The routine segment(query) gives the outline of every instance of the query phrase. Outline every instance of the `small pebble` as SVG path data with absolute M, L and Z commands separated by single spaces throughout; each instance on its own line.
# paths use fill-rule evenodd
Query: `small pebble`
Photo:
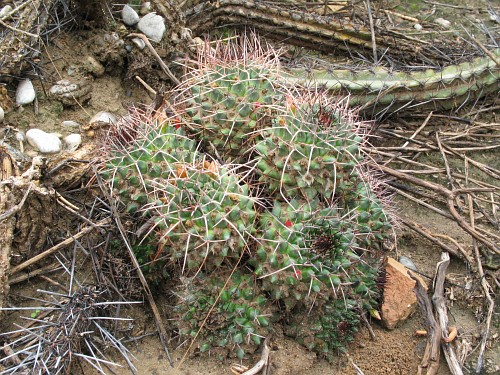
M 3 122 L 5 115 L 4 111 L 2 107 L 0 107 L 0 123 L 4 123 Z
M 401 256 L 399 259 L 399 263 L 400 263 L 408 269 L 415 271 L 417 271 L 417 267 L 416 266 L 410 258 L 405 256 Z
M 144 49 L 146 45 L 144 41 L 140 38 L 133 38 L 132 41 L 140 50 L 142 50 Z
M 67 120 L 62 122 L 62 125 L 66 127 L 80 127 L 80 124 L 78 122 L 69 120 Z
M 64 137 L 64 141 L 66 146 L 66 150 L 69 152 L 73 152 L 77 150 L 82 141 L 81 135 L 79 134 L 74 133 Z
M 121 14 L 123 22 L 128 26 L 132 26 L 138 23 L 140 19 L 139 15 L 137 13 L 132 7 L 128 5 L 123 6 Z
M 36 96 L 36 92 L 35 91 L 32 83 L 30 79 L 26 79 L 22 81 L 21 81 L 17 89 L 16 94 L 16 103 L 21 106 L 24 105 L 29 104 L 33 102 Z
M 100 77 L 104 75 L 105 71 L 105 67 L 98 61 L 92 56 L 87 56 L 85 59 L 85 67 L 87 71 L 96 77 Z
M 0 19 L 2 18 L 12 11 L 13 9 L 11 5 L 7 5 L 0 9 Z
M 139 30 L 152 40 L 156 42 L 160 42 L 166 29 L 163 18 L 155 13 L 148 13 L 140 20 L 137 26 Z
M 451 26 L 451 22 L 445 19 L 441 18 L 437 18 L 435 21 L 435 23 L 436 23 L 444 28 L 449 28 Z
M 25 132 L 19 131 L 17 131 L 15 135 L 15 137 L 17 141 L 22 142 L 26 141 L 26 137 L 24 133 Z
M 145 15 L 150 12 L 152 8 L 151 3 L 152 2 L 144 2 L 141 6 L 139 13 L 142 15 Z
M 38 150 L 43 153 L 56 153 L 61 151 L 61 140 L 56 136 L 52 134 L 47 133 L 39 129 L 29 129 L 26 134 L 27 142 Z
M 108 112 L 102 111 L 97 113 L 91 118 L 91 119 L 89 123 L 91 124 L 93 123 L 97 123 L 101 122 L 109 124 L 116 124 L 117 118 L 112 114 Z
M 418 31 L 420 31 L 424 28 L 423 27 L 421 24 L 417 23 L 414 25 L 414 29 Z

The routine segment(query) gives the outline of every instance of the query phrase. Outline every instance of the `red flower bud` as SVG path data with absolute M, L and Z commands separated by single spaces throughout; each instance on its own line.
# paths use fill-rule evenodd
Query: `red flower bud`
M 285 224 L 286 227 L 290 227 L 294 224 L 289 220 L 288 219 L 285 223 Z

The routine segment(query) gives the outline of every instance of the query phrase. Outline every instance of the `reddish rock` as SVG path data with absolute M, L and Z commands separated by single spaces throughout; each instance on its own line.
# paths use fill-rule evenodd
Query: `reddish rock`
M 417 300 L 413 290 L 415 282 L 408 274 L 409 271 L 399 262 L 392 258 L 387 258 L 385 267 L 386 273 L 386 281 L 384 287 L 384 292 L 383 301 L 381 309 L 382 324 L 389 329 L 393 329 L 408 318 L 410 314 L 414 311 L 417 304 Z M 426 282 L 419 276 L 414 273 L 411 274 L 417 277 L 427 290 Z

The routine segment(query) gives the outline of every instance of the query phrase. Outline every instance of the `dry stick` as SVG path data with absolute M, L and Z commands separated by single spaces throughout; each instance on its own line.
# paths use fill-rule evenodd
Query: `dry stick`
M 270 352 L 270 349 L 267 344 L 269 340 L 269 335 L 264 341 L 263 346 L 264 344 L 264 347 L 262 353 L 261 358 L 253 367 L 241 374 L 242 375 L 254 375 L 259 373 L 264 367 L 268 365 L 268 361 Z
M 435 375 L 439 369 L 440 352 L 441 330 L 440 326 L 436 321 L 432 309 L 432 305 L 426 290 L 421 283 L 419 279 L 414 277 L 412 273 L 408 271 L 408 275 L 416 282 L 414 289 L 414 292 L 423 315 L 424 316 L 427 333 L 427 344 L 425 350 L 424 355 L 418 368 L 418 375 L 423 375 L 425 370 L 425 375 Z
M 480 351 L 478 357 L 476 368 L 476 373 L 479 374 L 483 372 L 484 360 L 484 354 L 488 338 L 490 332 L 490 328 L 492 316 L 494 311 L 495 303 L 493 299 L 490 294 L 491 287 L 490 286 L 486 279 L 482 265 L 478 245 L 477 247 L 477 243 L 473 238 L 473 244 L 479 276 L 481 281 L 481 285 L 483 289 L 485 296 L 489 304 L 486 322 L 486 326 L 484 330 L 483 335 L 480 346 Z M 470 215 L 469 216 L 472 228 L 474 228 L 474 217 L 472 209 L 472 197 L 469 193 L 468 198 L 469 208 Z
M 436 132 L 436 142 L 438 146 L 442 156 L 445 164 L 446 173 L 448 178 L 450 188 L 454 190 L 454 185 L 452 176 L 451 175 L 451 170 L 447 159 L 446 154 L 439 138 L 439 132 Z
M 108 191 L 104 188 L 102 180 L 97 171 L 97 167 L 93 166 L 94 172 L 101 190 L 110 204 L 112 215 L 117 226 L 123 241 L 126 247 L 133 265 L 137 273 L 142 286 L 154 315 L 157 329 L 164 350 L 171 366 L 174 367 L 173 362 L 166 344 L 167 340 L 167 333 L 160 313 L 152 294 L 147 281 L 142 271 L 139 263 L 130 244 L 126 235 L 126 232 L 121 221 L 118 211 Z
M 365 3 L 367 9 L 369 20 L 370 29 L 372 46 L 373 54 L 374 64 L 378 64 L 377 50 L 376 41 L 376 37 L 374 29 L 374 26 L 372 14 L 370 0 L 366 0 Z
M 486 237 L 478 232 L 465 221 L 456 210 L 454 206 L 456 197 L 457 195 L 472 192 L 480 192 L 478 191 L 487 192 L 494 190 L 492 189 L 477 188 L 463 189 L 459 189 L 452 191 L 440 185 L 420 179 L 411 175 L 403 173 L 383 165 L 378 165 L 378 168 L 387 173 L 399 179 L 408 181 L 414 184 L 433 190 L 443 196 L 447 201 L 448 209 L 460 227 L 466 231 L 472 236 L 481 242 L 495 253 L 500 254 L 500 248 Z
M 458 258 L 465 258 L 471 265 L 473 262 L 472 258 L 466 253 L 464 249 L 460 247 L 461 254 L 452 248 L 442 242 L 436 238 L 435 239 L 436 234 L 432 233 L 425 227 L 409 219 L 405 218 L 400 218 L 404 225 L 408 226 L 408 227 L 426 238 L 446 251 Z
M 51 264 L 50 265 L 37 269 L 31 272 L 25 273 L 15 278 L 9 278 L 8 283 L 10 285 L 16 284 L 43 274 L 48 273 L 54 272 L 61 269 L 61 267 L 57 265 Z
M 77 240 L 78 239 L 89 233 L 96 228 L 104 226 L 110 223 L 111 219 L 107 218 L 95 224 L 95 226 L 89 226 L 85 228 L 76 234 L 68 238 L 49 249 L 37 255 L 23 263 L 22 263 L 15 267 L 11 268 L 9 274 L 12 275 L 36 263 L 42 259 L 54 253 Z
M 433 115 L 433 114 L 432 110 L 427 116 L 420 127 L 410 136 L 409 140 L 404 143 L 402 147 L 405 148 L 410 142 L 412 140 L 424 129 Z
M 151 44 L 148 38 L 143 34 L 136 33 L 132 33 L 127 36 L 132 37 L 137 37 L 143 40 L 148 48 L 155 57 L 159 63 L 163 71 L 176 85 L 180 85 L 181 82 L 179 80 L 170 70 L 168 67 L 158 54 L 154 48 Z
M 22 199 L 19 204 L 15 205 L 0 215 L 0 222 L 12 216 L 21 210 L 27 198 L 33 184 L 29 184 L 27 189 Z
M 434 285 L 434 293 L 432 299 L 438 318 L 442 334 L 442 341 L 441 345 L 450 370 L 453 375 L 464 375 L 462 370 L 451 341 L 448 335 L 449 330 L 448 327 L 448 317 L 446 305 L 446 301 L 444 297 L 444 284 L 447 268 L 450 262 L 450 258 L 448 252 L 443 252 L 441 255 L 441 261 L 437 264 L 436 275 Z

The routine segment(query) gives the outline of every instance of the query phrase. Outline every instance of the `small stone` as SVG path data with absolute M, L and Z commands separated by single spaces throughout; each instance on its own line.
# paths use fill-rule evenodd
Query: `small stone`
M 15 137 L 17 141 L 22 142 L 26 141 L 26 137 L 24 133 L 25 132 L 19 131 L 17 131 L 15 135 Z
M 85 67 L 87 71 L 96 77 L 100 77 L 104 75 L 105 71 L 105 67 L 98 61 L 92 56 L 87 56 L 85 59 Z
M 393 329 L 406 320 L 414 310 L 417 304 L 417 300 L 413 290 L 416 283 L 408 274 L 408 270 L 403 265 L 392 258 L 387 258 L 385 267 L 386 275 L 386 280 L 384 285 L 383 300 L 381 310 L 382 324 L 389 329 Z M 413 276 L 419 279 L 422 284 L 426 287 L 426 283 L 417 275 L 412 273 Z
M 140 20 L 137 26 L 139 30 L 152 40 L 156 42 L 160 42 L 166 29 L 163 18 L 155 13 L 148 13 Z
M 420 31 L 424 28 L 423 27 L 421 24 L 417 23 L 414 25 L 414 29 L 418 31 Z
M 32 83 L 30 79 L 26 79 L 22 81 L 21 81 L 17 89 L 16 94 L 16 103 L 21 106 L 24 105 L 29 104 L 33 102 L 36 96 L 36 92 L 35 91 Z
M 43 153 L 55 153 L 60 152 L 61 148 L 61 140 L 56 136 L 45 132 L 39 129 L 29 129 L 26 134 L 27 142 L 38 150 Z
M 12 6 L 11 5 L 7 5 L 0 9 L 0 19 L 2 19 L 13 10 Z
M 91 95 L 91 84 L 85 84 L 75 83 L 68 80 L 61 80 L 56 82 L 56 84 L 51 87 L 49 91 L 49 94 L 61 102 L 65 105 L 70 106 L 75 105 L 79 102 L 84 102 L 90 99 Z
M 123 22 L 128 26 L 132 26 L 138 23 L 140 19 L 139 15 L 137 13 L 132 7 L 128 5 L 124 5 L 121 14 Z
M 133 37 L 132 42 L 141 50 L 143 50 L 144 49 L 146 45 L 144 41 L 140 38 L 136 38 L 138 37 L 134 38 Z
M 142 15 L 145 15 L 150 12 L 152 8 L 151 3 L 152 2 L 144 2 L 141 6 L 139 13 Z
M 5 115 L 4 111 L 2 107 L 0 107 L 0 123 L 3 123 Z
M 92 124 L 100 123 L 111 124 L 116 124 L 117 118 L 111 113 L 103 111 L 102 111 L 97 113 L 91 118 L 91 119 L 89 123 Z
M 399 259 L 399 263 L 400 263 L 408 269 L 415 271 L 417 271 L 417 268 L 413 261 L 408 257 L 404 256 L 401 256 Z
M 69 120 L 67 120 L 62 122 L 62 125 L 66 127 L 80 127 L 80 124 L 78 122 Z
M 436 23 L 444 28 L 449 28 L 451 26 L 451 22 L 445 19 L 441 18 L 437 18 L 436 20 L 435 18 L 435 23 Z
M 74 133 L 64 137 L 64 141 L 66 146 L 66 150 L 69 152 L 74 152 L 78 148 L 82 141 L 81 135 L 79 134 Z

